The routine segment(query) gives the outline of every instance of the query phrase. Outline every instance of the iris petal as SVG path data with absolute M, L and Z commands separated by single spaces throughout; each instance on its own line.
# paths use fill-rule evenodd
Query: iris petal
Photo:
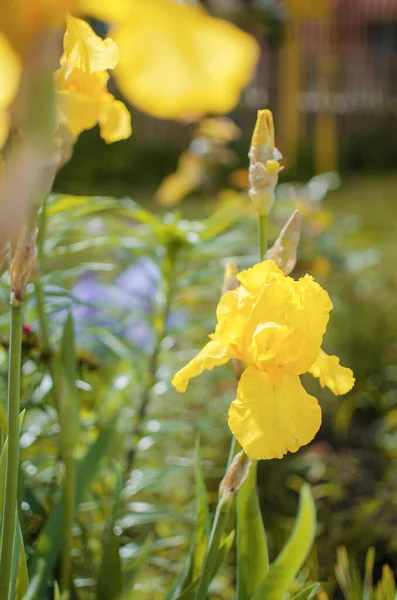
M 200 351 L 198 355 L 191 360 L 187 365 L 177 372 L 172 381 L 172 383 L 178 391 L 183 392 L 187 389 L 190 379 L 200 374 L 205 370 L 210 370 L 214 367 L 225 363 L 230 359 L 227 355 L 227 348 L 217 340 L 212 340 Z
M 336 395 L 343 395 L 350 391 L 354 385 L 355 380 L 351 369 L 341 366 L 339 358 L 333 355 L 328 355 L 322 350 L 320 350 L 320 354 L 316 361 L 309 370 L 311 374 L 319 379 L 321 387 L 327 387 Z
M 238 388 L 237 397 L 232 403 L 229 410 L 229 427 L 250 458 L 261 459 L 282 458 L 288 451 L 295 452 L 302 446 L 307 444 L 313 439 L 321 424 L 321 410 L 316 399 L 308 394 L 304 389 L 298 375 L 285 375 L 273 376 L 250 366 L 242 375 Z

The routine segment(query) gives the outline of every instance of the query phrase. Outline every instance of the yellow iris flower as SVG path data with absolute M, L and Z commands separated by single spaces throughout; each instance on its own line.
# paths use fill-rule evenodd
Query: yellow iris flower
M 64 53 L 61 59 L 61 68 L 56 74 L 57 100 L 61 121 L 66 123 L 73 135 L 77 136 L 83 131 L 91 128 L 99 124 L 101 136 L 108 143 L 128 138 L 131 134 L 130 114 L 124 104 L 116 99 L 107 90 L 107 84 L 109 77 L 106 69 L 113 69 L 117 63 L 119 58 L 118 48 L 114 41 L 110 39 L 103 40 L 97 36 L 89 25 L 82 20 L 68 15 L 67 20 L 67 28 L 64 39 Z
M 236 290 L 228 292 L 222 296 L 217 309 L 218 324 L 209 342 L 196 357 L 174 376 L 173 385 L 180 391 L 185 391 L 190 379 L 203 371 L 225 363 L 232 358 L 240 359 L 246 366 L 238 385 L 237 396 L 229 408 L 229 427 L 249 457 L 256 459 L 282 458 L 288 451 L 295 452 L 313 439 L 321 424 L 321 410 L 316 399 L 305 391 L 298 376 L 309 371 L 336 394 L 346 393 L 355 385 L 352 370 L 340 366 L 338 358 L 326 355 L 320 348 L 328 321 L 332 303 L 327 293 L 308 275 L 296 281 L 284 275 L 273 260 L 266 260 L 237 275 L 240 285 Z

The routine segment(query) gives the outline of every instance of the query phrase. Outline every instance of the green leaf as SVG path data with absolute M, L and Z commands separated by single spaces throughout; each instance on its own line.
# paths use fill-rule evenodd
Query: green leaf
M 54 585 L 54 600 L 61 600 L 61 596 L 59 587 L 57 582 L 55 580 Z
M 195 487 L 197 512 L 196 517 L 196 524 L 195 541 L 192 565 L 192 581 L 198 578 L 205 556 L 208 540 L 210 525 L 209 517 L 208 496 L 203 475 L 201 464 L 201 456 L 199 444 L 199 439 L 197 438 L 196 442 L 195 465 Z
M 97 591 L 96 596 L 97 600 L 115 600 L 120 597 L 122 589 L 122 581 L 121 564 L 119 550 L 119 538 L 114 532 L 114 523 L 112 522 L 109 527 L 106 538 L 102 561 L 97 582 Z
M 14 598 L 18 600 L 22 599 L 28 587 L 28 576 L 25 552 L 23 538 L 19 523 L 19 518 L 17 513 L 16 526 L 14 537 L 12 566 L 11 577 L 11 591 L 10 598 Z M 6 475 L 6 468 L 8 448 L 8 438 L 6 438 L 1 452 L 0 461 L 0 530 L 4 506 L 4 495 Z M 22 410 L 19 419 L 21 427 L 26 410 Z
M 18 523 L 19 547 L 19 554 L 17 575 L 16 579 L 15 596 L 16 600 L 21 600 L 23 599 L 28 588 L 29 582 L 28 572 L 22 532 L 19 522 Z
M 43 591 L 58 559 L 62 544 L 62 528 L 64 509 L 64 504 L 62 500 L 54 506 L 50 516 L 37 541 L 36 552 L 32 567 L 30 584 L 24 600 L 41 600 L 43 596 Z M 97 439 L 88 451 L 85 457 L 77 463 L 76 484 L 76 508 L 82 501 L 85 493 L 98 469 L 98 464 L 107 453 L 110 442 L 114 434 L 114 421 L 110 421 L 105 428 L 101 430 Z
M 309 486 L 305 485 L 301 487 L 300 497 L 300 501 L 298 514 L 292 534 L 283 550 L 271 566 L 268 573 L 260 586 L 252 597 L 252 600 L 280 600 L 287 592 L 291 583 L 304 563 L 308 555 L 314 541 L 316 525 L 316 513 L 314 501 Z
M 62 347 L 62 362 L 67 380 L 71 388 L 74 388 L 78 376 L 75 346 L 75 340 L 72 314 L 69 312 L 64 324 L 61 349 Z
M 0 429 L 3 434 L 5 438 L 8 434 L 8 430 L 7 413 L 1 401 L 0 404 Z
M 232 546 L 234 540 L 235 532 L 231 531 L 226 537 L 221 544 L 216 561 L 213 576 L 217 573 L 220 567 L 226 559 L 229 553 Z M 194 600 L 195 595 L 197 588 L 199 580 L 197 579 L 186 588 L 183 591 L 175 600 Z
M 363 600 L 372 600 L 373 592 L 373 571 L 375 559 L 375 547 L 370 547 L 367 552 L 365 563 L 365 570 L 363 592 Z
M 237 599 L 242 600 L 248 600 L 261 584 L 269 569 L 269 561 L 266 537 L 256 489 L 257 475 L 257 462 L 254 461 L 250 469 L 249 475 L 239 490 L 237 496 Z
M 136 578 L 142 566 L 146 563 L 153 544 L 154 537 L 153 533 L 149 534 L 144 543 L 138 556 L 137 557 L 123 575 L 123 593 L 121 596 L 121 600 L 129 600 L 131 597 L 131 591 L 134 584 Z
M 204 559 L 207 547 L 210 524 L 209 517 L 208 497 L 203 475 L 201 464 L 201 456 L 199 442 L 199 436 L 196 440 L 195 465 L 195 486 L 196 508 L 196 527 L 194 536 L 191 545 L 188 557 L 182 570 L 167 595 L 166 600 L 175 600 L 181 594 L 182 590 L 187 590 L 192 582 L 198 579 Z
M 70 312 L 65 321 L 62 338 L 61 347 L 61 358 L 62 366 L 61 389 L 59 407 L 59 418 L 61 430 L 61 435 L 60 435 L 62 454 L 64 458 L 71 457 L 73 453 L 78 437 L 80 427 L 79 398 L 76 382 L 78 377 L 77 362 L 75 347 L 74 331 L 72 314 Z
M 119 539 L 114 530 L 119 506 L 119 499 L 121 495 L 123 487 L 123 479 L 121 470 L 116 463 L 115 467 L 118 472 L 117 481 L 114 492 L 114 500 L 111 520 L 108 524 L 108 526 L 100 569 L 98 574 L 96 596 L 97 600 L 114 600 L 119 599 L 122 591 L 122 573 L 120 555 L 119 550 L 120 546 Z M 111 577 L 108 576 L 111 572 Z
M 308 600 L 315 597 L 321 589 L 321 585 L 317 582 L 316 582 L 307 586 L 301 590 L 297 594 L 293 596 L 291 600 Z
M 382 584 L 383 598 L 386 600 L 393 600 L 396 593 L 396 586 L 394 576 L 392 571 L 388 565 L 384 565 L 382 571 Z

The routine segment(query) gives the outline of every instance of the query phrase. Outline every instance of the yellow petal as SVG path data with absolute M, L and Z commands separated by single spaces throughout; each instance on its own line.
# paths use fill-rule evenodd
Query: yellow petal
M 229 360 L 229 356 L 227 354 L 227 348 L 217 340 L 213 340 L 208 343 L 204 347 L 195 358 L 194 358 L 174 376 L 172 383 L 178 391 L 182 392 L 186 391 L 190 379 L 200 374 L 205 370 L 211 370 L 213 367 L 221 365 L 225 363 Z
M 188 151 L 181 154 L 176 172 L 171 174 L 165 178 L 156 193 L 156 198 L 159 203 L 166 206 L 173 206 L 179 203 L 185 197 L 199 186 L 202 178 L 204 169 L 202 160 L 197 156 Z
M 282 375 L 278 378 L 272 378 L 268 373 L 249 367 L 243 374 L 239 383 L 237 397 L 232 403 L 229 410 L 229 427 L 245 451 L 247 455 L 254 459 L 261 459 L 282 458 L 288 451 L 295 452 L 302 446 L 308 444 L 315 436 L 321 424 L 321 410 L 315 398 L 306 393 L 300 381 L 299 376 L 293 375 Z
M 65 90 L 83 94 L 97 99 L 98 101 L 103 99 L 108 94 L 107 90 L 107 86 L 109 75 L 106 71 L 102 71 L 93 73 L 85 73 L 80 69 L 73 66 L 68 63 L 64 63 L 60 69 L 55 74 L 56 83 L 57 89 L 63 91 Z
M 14 98 L 18 87 L 21 68 L 18 57 L 12 49 L 6 37 L 0 33 L 0 71 L 1 75 L 0 96 L 0 108 L 7 108 L 8 106 Z
M 321 347 L 322 341 L 329 319 L 329 314 L 333 306 L 328 294 L 319 284 L 315 282 L 311 276 L 307 275 L 299 279 L 296 283 L 297 298 L 292 304 L 288 311 L 288 324 L 293 324 L 298 327 L 304 332 L 305 338 L 305 343 L 304 350 L 299 358 L 288 366 L 288 372 L 301 374 L 307 371 L 317 357 Z
M 273 117 L 272 112 L 268 109 L 257 110 L 257 118 L 254 129 L 251 142 L 251 147 L 257 147 L 266 146 L 274 149 L 275 143 L 275 135 Z
M 273 363 L 275 357 L 277 357 L 277 366 L 281 366 L 289 363 L 296 359 L 302 352 L 304 342 L 303 333 L 299 330 L 293 327 L 270 322 L 266 322 L 258 325 L 254 333 L 252 342 L 251 349 L 255 362 L 265 368 Z
M 73 135 L 78 136 L 82 131 L 93 128 L 98 123 L 100 108 L 100 103 L 94 98 L 83 94 L 66 91 L 61 91 L 57 93 L 57 104 L 61 115 L 61 119 L 68 127 Z
M 282 272 L 274 260 L 265 260 L 248 269 L 241 272 L 237 275 L 237 279 L 239 280 L 246 290 L 253 294 L 258 294 L 263 288 L 265 284 L 270 283 L 275 280 L 275 276 L 281 276 Z
M 128 99 L 140 109 L 160 118 L 177 118 L 208 113 L 228 113 L 237 103 L 241 92 L 251 79 L 258 56 L 258 47 L 253 38 L 230 23 L 210 16 L 199 6 L 188 3 L 179 3 L 172 0 L 131 0 L 131 16 L 126 21 L 120 22 L 113 36 L 120 49 L 120 60 L 115 71 L 119 86 Z
M 119 51 L 117 45 L 112 39 L 108 38 L 104 40 L 98 36 L 84 20 L 68 15 L 66 20 L 67 22 L 67 27 L 64 39 L 64 56 L 69 63 L 87 73 L 90 73 L 114 68 L 119 60 Z
M 131 9 L 131 5 L 130 0 L 74 0 L 74 10 L 79 12 L 80 14 L 93 16 L 102 21 L 121 21 L 125 19 L 130 15 Z
M 309 370 L 311 374 L 319 379 L 322 387 L 327 387 L 336 395 L 342 395 L 347 393 L 353 388 L 355 381 L 352 370 L 348 368 L 341 366 L 339 358 L 333 355 L 328 355 L 321 349 L 319 356 L 315 362 Z
M 119 101 L 113 99 L 108 102 L 104 102 L 100 111 L 99 118 L 99 124 L 101 136 L 107 143 L 112 143 L 130 137 L 132 129 L 131 128 L 131 117 L 129 112 L 125 105 L 120 101 Z
M 218 339 L 223 345 L 228 346 L 230 356 L 236 358 L 243 359 L 242 350 L 242 344 L 247 320 L 252 308 L 252 300 L 249 296 L 240 297 L 240 288 L 234 291 L 227 291 L 221 298 L 218 304 L 216 313 L 218 322 L 215 330 L 214 339 Z

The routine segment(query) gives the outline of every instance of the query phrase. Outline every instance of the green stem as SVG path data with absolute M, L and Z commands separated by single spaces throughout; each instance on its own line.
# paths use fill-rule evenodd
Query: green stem
M 9 358 L 8 391 L 8 448 L 6 468 L 6 474 L 5 497 L 3 513 L 1 548 L 0 577 L 0 598 L 5 600 L 8 598 L 12 564 L 13 549 L 16 523 L 19 464 L 19 444 L 20 424 L 19 420 L 20 410 L 21 362 L 22 340 L 22 306 L 11 306 L 11 324 Z
M 259 237 L 260 259 L 261 261 L 264 260 L 268 247 L 267 235 L 268 231 L 268 216 L 266 215 L 259 214 Z
M 64 496 L 65 506 L 63 532 L 62 558 L 61 567 L 61 591 L 66 594 L 67 599 L 70 587 L 71 577 L 71 555 L 73 543 L 73 533 L 72 533 L 74 518 L 76 499 L 76 484 L 75 461 L 73 456 L 66 458 L 64 457 L 65 474 L 64 485 Z
M 43 339 L 45 352 L 48 357 L 48 363 L 53 385 L 53 392 L 55 405 L 59 414 L 60 391 L 60 387 L 58 378 L 56 374 L 57 371 L 53 352 L 51 346 L 47 314 L 45 308 L 45 298 L 42 280 L 42 266 L 44 258 L 44 242 L 46 234 L 47 218 L 46 213 L 47 201 L 46 197 L 43 202 L 39 216 L 39 229 L 37 239 L 37 253 L 39 268 L 39 272 L 36 277 L 34 283 L 36 302 L 37 315 L 39 320 L 42 337 Z
M 221 496 L 219 499 L 217 505 L 211 530 L 205 558 L 202 567 L 199 581 L 194 600 L 206 600 L 209 586 L 215 574 L 219 552 L 220 543 L 231 505 L 233 500 L 233 495 L 225 501 Z M 231 442 L 228 460 L 226 470 L 227 471 L 234 457 L 236 446 L 236 441 L 233 435 Z
M 132 437 L 134 441 L 133 447 L 127 455 L 127 473 L 131 472 L 136 453 L 137 444 L 142 433 L 142 427 L 147 414 L 150 402 L 152 389 L 157 382 L 156 376 L 159 365 L 159 358 L 163 341 L 167 331 L 167 322 L 171 307 L 174 290 L 174 274 L 177 257 L 177 252 L 167 249 L 163 270 L 164 293 L 162 296 L 163 300 L 157 308 L 157 315 L 155 315 L 155 320 L 157 333 L 152 353 L 149 360 L 148 375 L 147 384 L 143 392 Z
M 42 266 L 44 255 L 44 243 L 46 232 L 46 222 L 47 224 L 46 209 L 47 201 L 45 197 L 42 205 L 39 217 L 39 229 L 37 239 L 37 254 L 40 271 L 35 281 L 35 290 L 37 311 L 40 323 L 41 331 L 46 351 L 50 352 L 50 347 L 49 330 L 47 318 L 45 310 L 45 300 L 41 277 L 42 275 Z

